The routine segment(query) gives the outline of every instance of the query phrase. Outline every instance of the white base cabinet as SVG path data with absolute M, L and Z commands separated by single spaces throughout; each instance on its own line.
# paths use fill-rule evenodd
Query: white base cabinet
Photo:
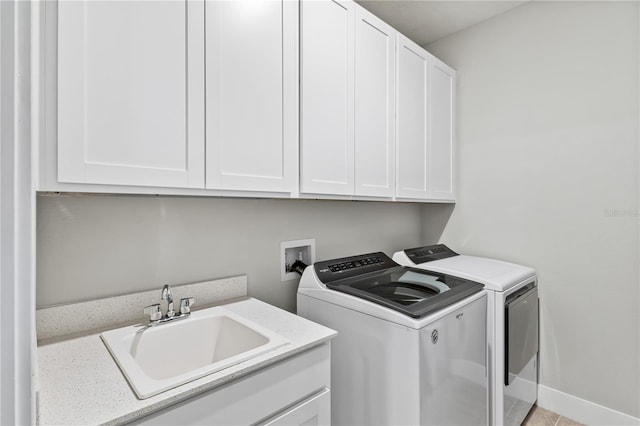
M 252 424 L 271 425 L 331 425 L 330 400 L 330 343 L 325 343 L 317 347 L 200 395 L 194 397 L 158 412 L 132 422 L 131 424 L 142 425 L 246 425 Z
M 265 426 L 307 426 L 330 425 L 330 408 L 331 398 L 329 389 L 326 389 L 318 394 L 307 399 L 281 414 L 275 418 L 264 423 Z

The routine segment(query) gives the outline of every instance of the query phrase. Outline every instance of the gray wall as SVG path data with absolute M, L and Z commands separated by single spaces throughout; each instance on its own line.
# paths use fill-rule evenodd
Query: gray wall
M 640 418 L 639 167 L 639 2 L 531 2 L 490 20 L 431 44 L 426 48 L 458 70 L 458 148 L 459 200 L 441 239 L 461 252 L 500 258 L 536 267 L 539 274 L 541 305 L 541 384 Z M 424 227 L 425 239 L 433 237 Z
M 280 241 L 316 238 L 316 258 L 320 260 L 374 251 L 383 251 L 391 255 L 394 251 L 421 244 L 421 205 L 398 203 L 302 200 L 239 199 L 137 196 L 64 195 L 39 195 L 37 201 L 37 306 L 42 307 L 160 288 L 163 283 L 187 283 L 242 274 L 248 274 L 249 295 L 294 312 L 298 280 L 280 282 Z M 445 222 L 439 221 L 437 226 L 444 227 Z

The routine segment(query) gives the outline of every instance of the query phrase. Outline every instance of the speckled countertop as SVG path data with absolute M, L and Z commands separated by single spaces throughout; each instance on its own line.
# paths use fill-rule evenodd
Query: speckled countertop
M 252 298 L 246 298 L 238 301 L 220 304 L 231 311 L 275 332 L 288 339 L 291 343 L 255 358 L 185 384 L 144 400 L 138 399 L 101 339 L 98 332 L 67 339 L 57 339 L 54 343 L 40 344 L 38 348 L 38 372 L 37 423 L 41 425 L 59 425 L 120 424 L 125 423 L 231 381 L 239 377 L 304 351 L 331 339 L 336 335 L 334 331 L 288 312 Z

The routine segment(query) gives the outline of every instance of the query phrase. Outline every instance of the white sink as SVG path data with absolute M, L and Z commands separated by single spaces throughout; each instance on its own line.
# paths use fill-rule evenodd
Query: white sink
M 187 318 L 173 321 L 151 327 L 131 326 L 104 332 L 101 337 L 137 395 L 141 400 L 185 383 L 243 362 L 289 343 L 287 339 L 222 307 L 215 307 L 194 312 Z

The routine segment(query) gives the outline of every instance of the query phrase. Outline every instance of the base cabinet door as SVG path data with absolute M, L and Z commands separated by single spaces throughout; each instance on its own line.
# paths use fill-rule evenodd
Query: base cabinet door
M 129 424 L 158 426 L 193 425 L 242 425 L 257 424 L 290 425 L 294 424 L 315 425 L 330 425 L 330 343 L 323 344 L 286 360 L 230 382 L 210 391 L 193 397 L 145 417 L 133 421 Z
M 293 192 L 297 186 L 298 136 L 298 83 L 297 72 L 298 2 L 284 0 L 264 1 L 206 1 L 206 187 L 212 189 Z
M 264 423 L 265 426 L 310 426 L 331 425 L 330 398 L 330 391 L 327 389 L 317 395 L 309 398 L 301 403 L 279 415 L 275 418 Z
M 204 187 L 204 46 L 204 1 L 175 1 L 155 2 L 135 1 L 61 1 L 57 3 L 57 105 L 57 151 L 58 181 L 68 183 L 85 183 L 196 188 Z

